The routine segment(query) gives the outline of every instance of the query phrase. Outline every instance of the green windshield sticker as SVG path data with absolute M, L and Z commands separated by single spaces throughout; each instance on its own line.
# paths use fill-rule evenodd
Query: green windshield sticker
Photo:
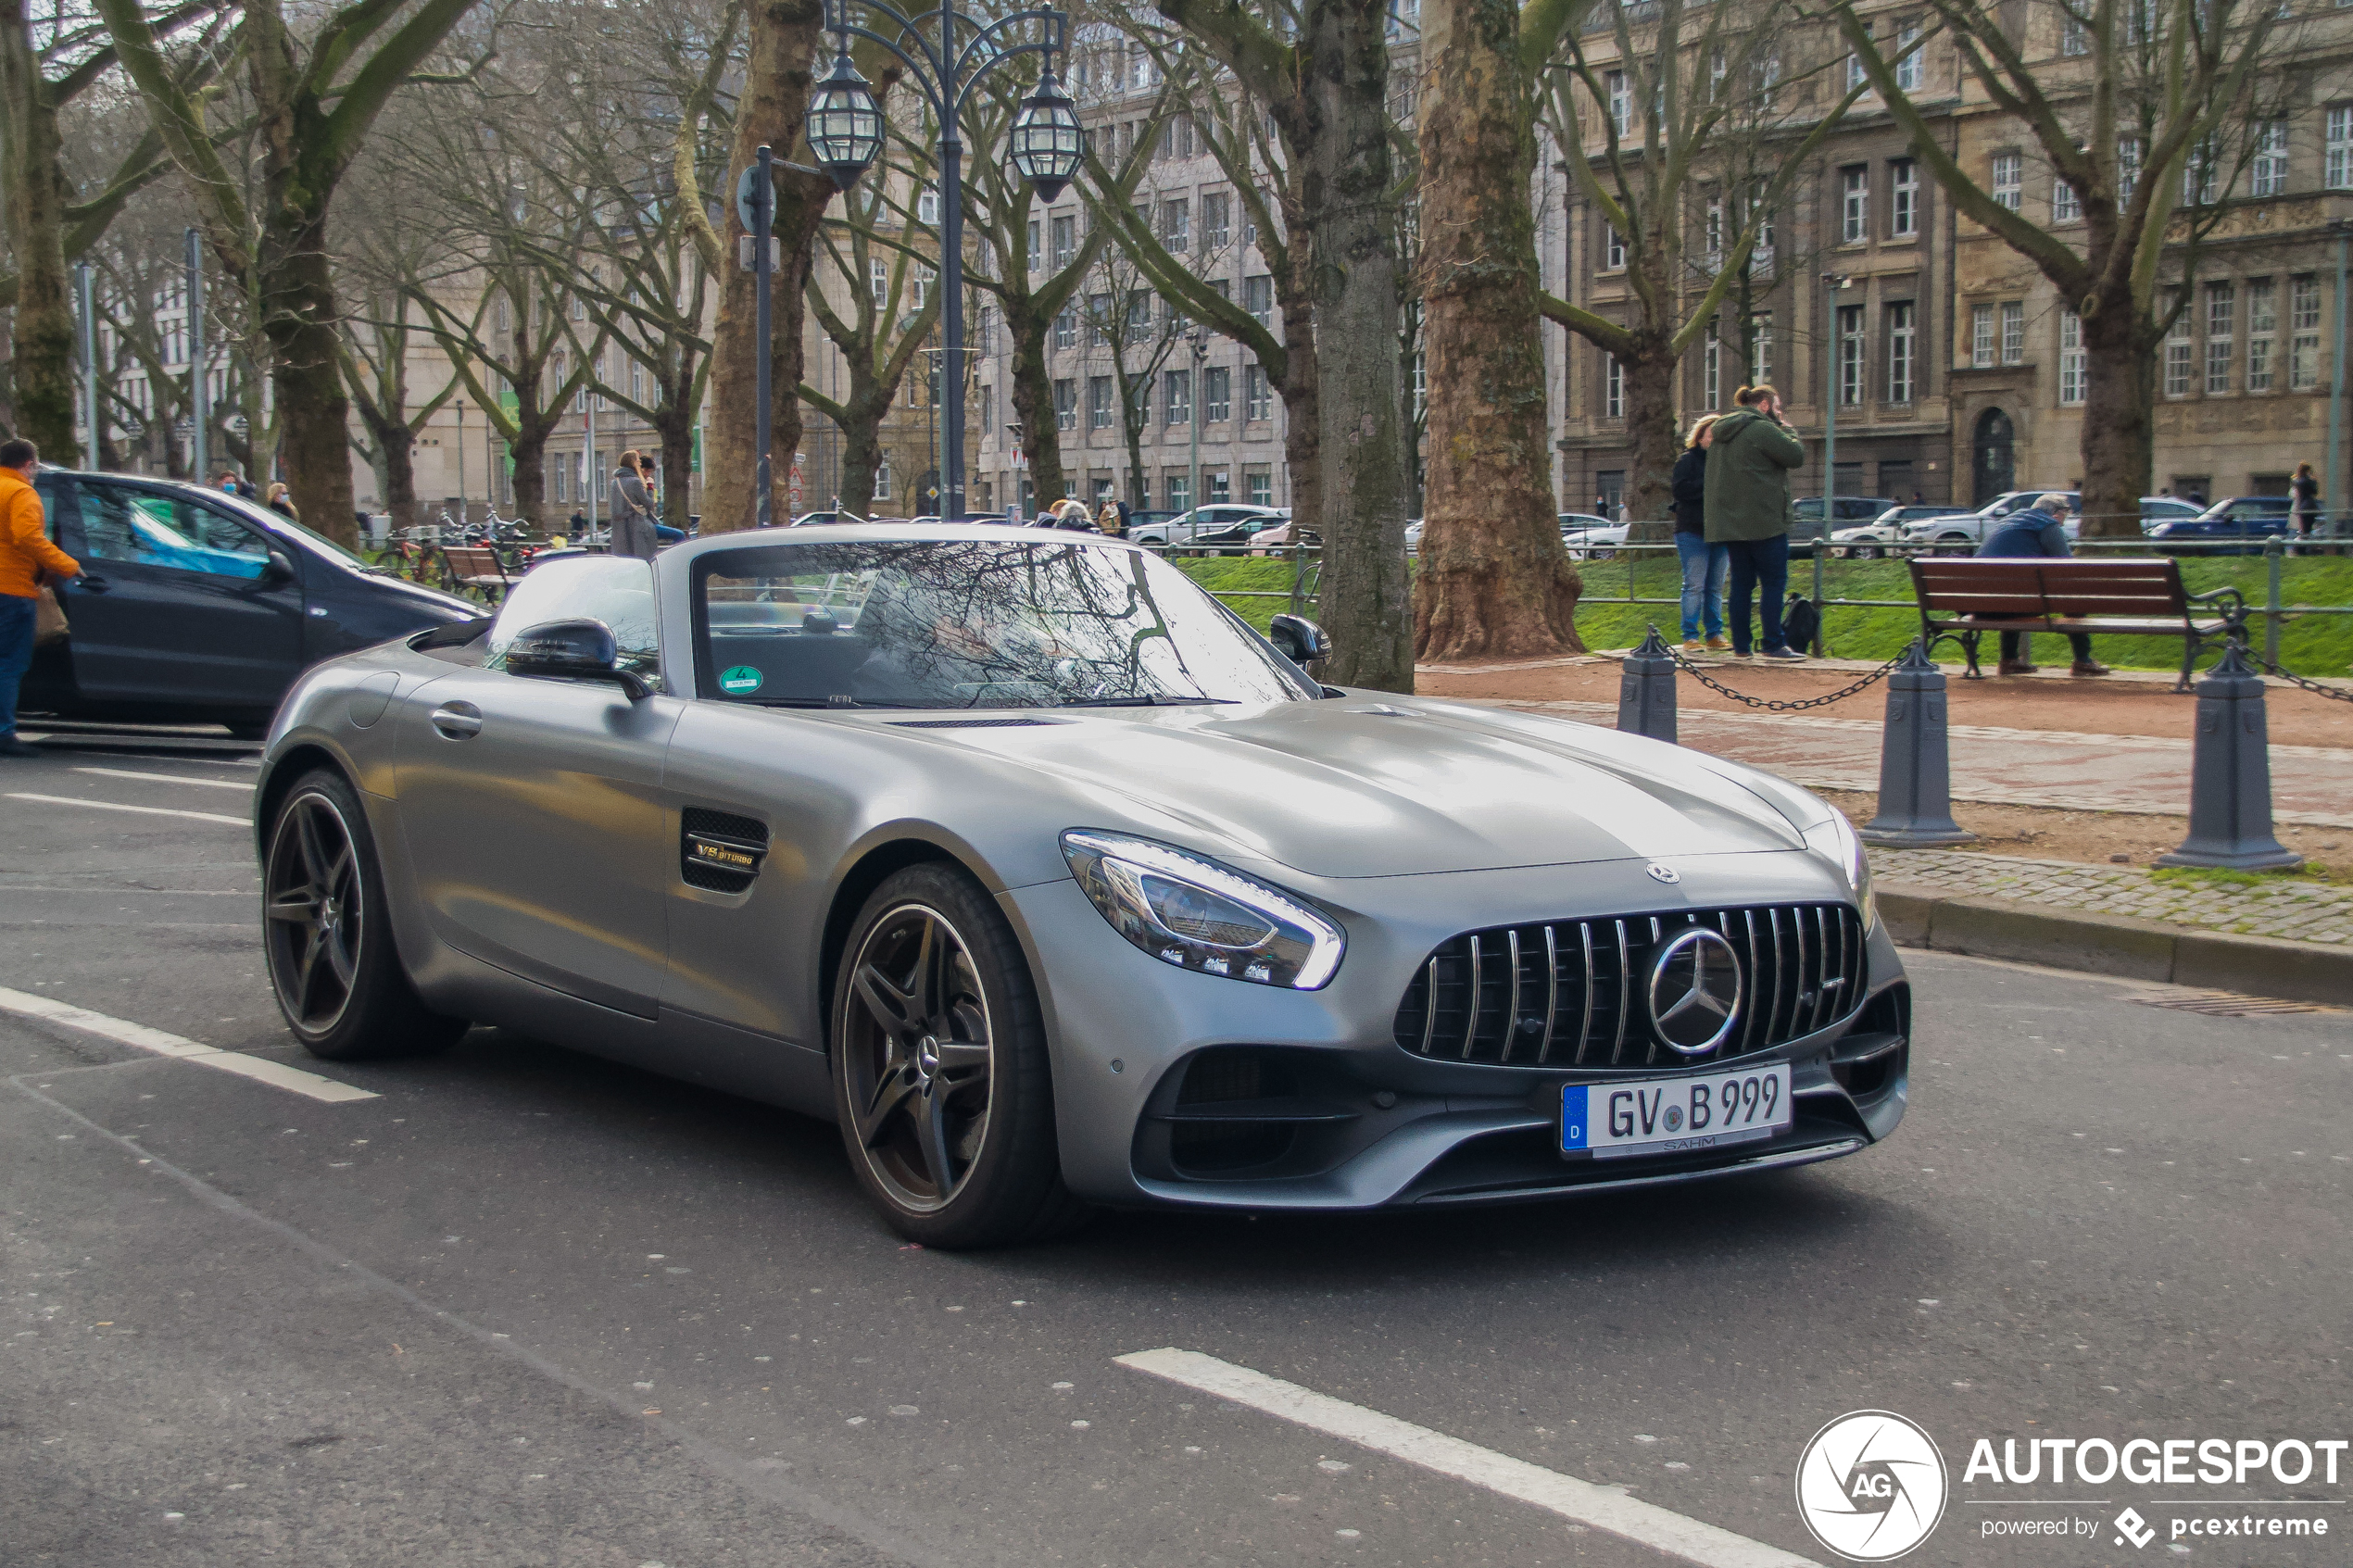
M 719 676 L 722 690 L 731 695 L 749 695 L 757 691 L 762 685 L 763 676 L 760 670 L 748 666 L 736 666 L 726 670 Z

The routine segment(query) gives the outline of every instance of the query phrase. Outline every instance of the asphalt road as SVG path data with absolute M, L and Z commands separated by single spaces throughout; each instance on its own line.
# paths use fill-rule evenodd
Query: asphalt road
M 1894 1140 L 1849 1160 L 1775 1176 L 1540 1208 L 1314 1221 L 1119 1214 L 1051 1247 L 965 1256 L 905 1248 L 862 1205 L 830 1127 L 484 1030 L 443 1060 L 373 1067 L 310 1062 L 283 1034 L 260 969 L 250 834 L 233 822 L 108 810 L 96 802 L 240 819 L 250 762 L 161 748 L 0 763 L 0 987 L 314 1071 L 378 1097 L 339 1105 L 0 1010 L 0 1562 L 13 1564 L 1662 1564 L 1671 1558 L 1491 1489 L 1121 1365 L 1114 1358 L 1165 1346 L 1200 1352 L 1826 1563 L 1792 1500 L 1801 1449 L 1828 1420 L 1874 1407 L 1918 1421 L 1942 1447 L 1953 1504 L 1908 1564 L 2345 1563 L 2353 1480 L 2165 1487 L 1964 1482 L 1975 1439 L 2353 1437 L 2347 1374 L 2353 1022 L 2341 1013 L 2217 1019 L 2133 1003 L 2125 983 L 1919 954 L 1913 1110 Z M 2326 1539 L 2166 1539 L 2173 1514 L 2327 1517 Z M 2095 1520 L 2095 1536 L 1989 1538 L 1988 1520 Z M 2135 1549 L 2107 1524 L 2129 1502 L 2161 1532 Z

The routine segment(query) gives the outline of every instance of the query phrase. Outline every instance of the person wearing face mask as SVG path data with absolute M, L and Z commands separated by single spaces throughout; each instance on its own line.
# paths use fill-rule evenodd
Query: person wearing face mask
M 1788 473 L 1804 462 L 1804 447 L 1782 418 L 1782 404 L 1777 390 L 1768 384 L 1738 389 L 1735 409 L 1717 420 L 1711 430 L 1705 484 L 1705 537 L 1709 544 L 1726 546 L 1729 560 L 1730 632 L 1734 658 L 1750 658 L 1755 630 L 1750 620 L 1752 599 L 1756 599 L 1762 636 L 1755 643 L 1763 659 L 1782 662 L 1802 662 L 1806 656 L 1787 646 L 1781 614 L 1787 585 L 1791 512 Z

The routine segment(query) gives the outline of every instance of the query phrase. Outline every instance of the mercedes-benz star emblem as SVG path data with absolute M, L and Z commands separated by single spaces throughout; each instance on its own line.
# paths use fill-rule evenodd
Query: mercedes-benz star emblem
M 1680 873 L 1673 868 L 1661 863 L 1651 863 L 1646 868 L 1647 874 L 1660 883 L 1672 884 L 1680 882 Z
M 1653 961 L 1647 990 L 1653 1026 L 1661 1041 L 1679 1054 L 1696 1057 L 1713 1050 L 1734 1030 L 1743 989 L 1738 956 L 1730 943 L 1711 928 L 1692 925 L 1661 945 Z

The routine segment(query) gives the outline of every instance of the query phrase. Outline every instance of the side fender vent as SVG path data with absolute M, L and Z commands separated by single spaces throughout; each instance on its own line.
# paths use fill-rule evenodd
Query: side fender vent
M 769 847 L 769 829 L 758 820 L 691 806 L 682 812 L 681 875 L 688 885 L 708 891 L 737 895 L 748 890 L 757 876 Z

